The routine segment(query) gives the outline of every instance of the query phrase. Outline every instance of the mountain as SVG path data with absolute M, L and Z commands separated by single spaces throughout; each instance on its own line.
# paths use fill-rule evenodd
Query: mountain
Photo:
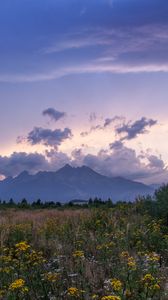
M 14 178 L 8 178 L 0 182 L 0 199 L 5 200 L 12 198 L 16 201 L 20 201 L 21 199 L 25 198 L 31 202 L 40 198 L 43 201 L 55 201 L 66 202 L 75 199 L 87 200 L 91 197 L 98 197 L 106 200 L 110 197 L 114 201 L 122 200 L 126 201 L 130 201 L 134 200 L 136 196 L 141 195 L 153 194 L 153 188 L 152 188 L 141 183 L 132 181 L 121 177 L 115 177 L 111 178 L 100 174 L 85 166 L 73 168 L 69 165 L 65 165 L 64 167 L 55 172 L 39 172 L 35 175 L 31 175 L 25 171 L 16 177 Z
M 152 184 L 150 185 L 149 185 L 152 189 L 157 190 L 164 184 Z

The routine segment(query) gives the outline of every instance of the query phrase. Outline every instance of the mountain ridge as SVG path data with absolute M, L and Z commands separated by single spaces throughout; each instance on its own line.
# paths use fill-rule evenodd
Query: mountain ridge
M 110 177 L 102 175 L 86 166 L 77 167 L 73 167 L 67 164 L 65 166 L 56 171 L 41 171 L 33 175 L 30 174 L 26 171 L 21 172 L 17 177 L 6 179 L 0 182 L 0 200 L 8 200 L 12 197 L 15 201 L 19 201 L 24 198 L 31 202 L 39 198 L 43 201 L 52 201 L 67 202 L 76 199 L 86 200 L 90 198 L 98 197 L 106 201 L 109 197 L 115 202 L 120 200 L 123 201 L 133 201 L 137 196 L 142 195 L 153 194 L 154 189 L 142 183 L 134 181 L 121 177 Z

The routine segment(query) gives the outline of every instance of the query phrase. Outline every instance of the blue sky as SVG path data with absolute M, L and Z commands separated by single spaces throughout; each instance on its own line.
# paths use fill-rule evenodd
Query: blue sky
M 166 181 L 168 156 L 166 145 L 168 134 L 167 112 L 168 106 L 167 94 L 168 66 L 168 2 L 163 0 L 48 0 L 2 0 L 0 6 L 0 118 L 1 132 L 0 159 L 1 163 L 0 172 L 2 176 L 15 176 L 26 168 L 31 173 L 41 170 L 56 170 L 67 162 L 75 166 L 85 164 L 104 174 L 111 176 L 122 176 L 149 183 Z M 64 116 L 55 121 L 51 115 L 43 115 L 43 111 L 51 107 L 56 112 L 65 112 Z M 135 130 L 136 134 L 130 139 L 126 138 Z M 106 119 L 111 119 L 108 126 L 104 126 Z M 120 142 L 116 148 L 115 142 Z

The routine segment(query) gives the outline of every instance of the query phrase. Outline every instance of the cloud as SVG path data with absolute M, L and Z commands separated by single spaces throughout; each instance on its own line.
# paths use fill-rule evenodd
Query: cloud
M 46 156 L 49 161 L 49 170 L 54 171 L 55 171 L 67 164 L 69 164 L 71 161 L 70 157 L 65 153 L 60 151 L 55 151 L 55 149 L 51 149 L 50 151 L 46 150 L 45 153 Z
M 89 120 L 89 122 L 94 122 L 97 118 L 96 114 L 97 113 L 94 112 L 90 113 Z
M 144 117 L 141 118 L 141 119 L 134 122 L 135 123 L 130 123 L 130 122 L 126 124 L 123 124 L 115 128 L 117 134 L 121 135 L 122 134 L 126 134 L 125 136 L 120 139 L 122 140 L 129 140 L 133 139 L 137 137 L 137 135 L 141 134 L 146 133 L 148 132 L 146 128 L 154 126 L 156 123 L 157 125 L 157 121 L 152 119 L 148 119 Z
M 34 71 L 22 72 L 21 73 L 13 71 L 6 73 L 0 73 L 0 82 L 30 82 L 47 81 L 77 74 L 97 74 L 105 73 L 122 74 L 131 73 L 154 72 L 168 72 L 168 25 L 166 24 L 140 24 L 133 27 L 128 24 L 125 26 L 120 25 L 112 26 L 109 30 L 109 26 L 91 27 L 77 31 L 70 34 L 64 34 L 59 37 L 56 42 L 42 50 L 38 54 L 38 63 Z M 48 58 L 48 56 L 53 55 L 53 60 L 49 67 L 45 70 L 46 53 Z M 66 56 L 60 59 L 59 52 L 66 52 Z
M 62 78 L 66 76 L 71 76 L 81 74 L 79 75 L 86 74 L 130 74 L 147 73 L 168 72 L 168 62 L 162 62 L 158 63 L 158 61 L 137 63 L 121 62 L 120 61 L 112 63 L 111 61 L 106 61 L 102 62 L 94 60 L 86 63 L 81 62 L 77 63 L 68 67 L 64 66 L 54 69 L 53 68 L 49 71 L 33 72 L 29 74 L 24 73 L 6 74 L 0 74 L 0 82 L 7 83 L 22 83 L 27 82 L 29 83 L 34 82 L 38 82 L 49 81 Z
M 34 174 L 40 171 L 55 171 L 62 167 L 66 164 L 70 162 L 70 159 L 67 154 L 52 149 L 51 151 L 46 150 L 44 156 L 43 154 L 35 153 L 15 152 L 13 153 L 9 156 L 0 156 L 0 176 L 4 176 L 7 177 L 11 176 L 14 177 L 18 175 L 22 172 L 27 170 L 30 174 Z
M 97 130 L 104 130 L 110 126 L 111 125 L 116 123 L 117 122 L 125 121 L 125 118 L 122 116 L 115 116 L 111 118 L 107 118 L 105 119 L 103 124 L 101 126 L 100 124 L 92 126 L 91 127 L 88 131 L 81 132 L 80 136 L 85 137 L 87 136 L 93 132 Z M 97 117 L 95 118 L 91 117 L 94 118 L 89 121 L 92 122 L 97 119 Z
M 72 137 L 72 133 L 70 129 L 68 128 L 63 129 L 65 130 L 57 129 L 53 130 L 49 129 L 45 129 L 40 127 L 36 127 L 28 134 L 27 139 L 27 141 L 32 145 L 42 144 L 46 146 L 54 147 L 58 147 L 64 140 L 69 139 Z
M 148 159 L 150 167 L 153 168 L 163 169 L 164 167 L 164 163 L 162 159 L 160 158 L 162 157 L 158 157 L 155 155 L 151 155 L 147 157 L 149 158 Z
M 146 65 L 148 70 L 148 66 L 157 65 L 163 68 L 165 63 L 167 66 L 168 60 L 167 52 L 168 48 L 168 36 L 167 32 L 168 26 L 167 24 L 145 24 L 137 25 L 133 27 L 128 24 L 125 26 L 111 26 L 111 28 L 103 26 L 98 28 L 92 27 L 82 30 L 74 32 L 68 35 L 64 35 L 61 39 L 56 41 L 56 43 L 42 50 L 42 53 L 48 54 L 66 51 L 68 56 L 68 51 L 74 50 L 79 52 L 86 48 L 86 53 L 89 60 L 90 57 L 89 52 L 91 48 L 98 48 L 95 54 L 97 65 L 101 63 L 111 65 L 111 72 L 113 67 L 113 71 L 123 65 L 123 73 L 124 71 L 124 65 L 126 69 L 130 66 L 130 72 L 133 67 L 137 68 Z
M 133 180 L 142 181 L 147 183 L 152 182 L 152 178 L 162 176 L 162 179 L 167 180 L 168 170 L 161 158 L 154 155 L 149 156 L 148 152 L 143 154 L 143 159 L 141 155 L 137 155 L 135 150 L 125 146 L 121 141 L 115 141 L 109 145 L 111 150 L 102 150 L 97 153 L 97 155 L 89 154 L 84 155 L 81 149 L 77 149 L 73 154 L 73 159 L 74 159 L 73 163 L 77 165 L 85 165 L 90 167 L 96 171 L 107 176 L 111 176 L 114 177 L 119 176 L 127 178 Z
M 117 121 L 125 120 L 125 118 L 121 116 L 115 116 L 112 118 L 106 118 L 104 122 L 103 128 L 105 128 L 112 124 L 113 123 Z
M 93 132 L 97 130 L 101 130 L 102 128 L 102 126 L 101 125 L 97 125 L 95 126 L 91 126 L 90 130 L 88 131 L 81 132 L 80 134 L 82 137 L 86 137 L 87 136 Z
M 116 141 L 108 145 L 110 146 L 110 149 L 117 151 L 115 150 L 119 150 L 122 149 L 123 145 L 124 144 L 120 141 Z
M 125 146 L 122 141 L 115 141 L 109 145 L 109 149 L 103 149 L 96 154 L 91 154 L 89 153 L 85 154 L 81 148 L 77 148 L 72 151 L 71 156 L 68 156 L 65 152 L 57 151 L 56 149 L 46 150 L 44 154 L 35 153 L 15 152 L 10 156 L 0 156 L 0 175 L 6 177 L 11 176 L 15 176 L 25 170 L 33 174 L 39 171 L 55 171 L 62 167 L 68 163 L 75 167 L 85 165 L 102 174 L 107 176 L 116 177 L 118 176 L 147 183 L 160 182 L 167 182 L 168 174 L 168 169 L 160 156 L 155 155 L 148 152 L 138 155 L 135 150 Z
M 6 177 L 11 176 L 15 176 L 24 171 L 28 171 L 32 173 L 36 173 L 37 171 L 44 170 L 48 169 L 48 162 L 45 157 L 41 154 L 37 153 L 32 153 L 28 154 L 24 152 L 15 152 L 10 156 L 0 156 L 0 174 L 5 176 Z
M 44 115 L 42 116 L 48 116 L 52 119 L 51 120 L 57 121 L 66 116 L 66 113 L 65 112 L 61 112 L 56 110 L 53 108 L 49 108 L 45 110 L 44 110 L 42 114 Z

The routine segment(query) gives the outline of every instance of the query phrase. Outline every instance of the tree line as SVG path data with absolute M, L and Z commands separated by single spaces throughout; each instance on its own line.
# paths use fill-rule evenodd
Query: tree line
M 106 208 L 124 207 L 134 206 L 136 211 L 143 213 L 147 212 L 149 214 L 154 218 L 163 219 L 165 222 L 166 226 L 168 226 L 168 184 L 162 186 L 156 190 L 153 196 L 147 195 L 149 196 L 139 197 L 133 202 L 127 202 L 119 201 L 115 203 L 109 198 L 106 202 L 100 198 L 94 197 L 96 198 L 91 198 L 87 201 L 80 201 L 76 200 L 65 203 L 51 201 L 43 202 L 39 199 L 30 203 L 27 199 L 23 199 L 19 202 L 15 202 L 12 198 L 8 201 L 0 201 L 0 209 L 10 208 L 27 209 L 36 209 L 55 208 L 59 209 L 70 208 L 95 208 L 99 207 Z

